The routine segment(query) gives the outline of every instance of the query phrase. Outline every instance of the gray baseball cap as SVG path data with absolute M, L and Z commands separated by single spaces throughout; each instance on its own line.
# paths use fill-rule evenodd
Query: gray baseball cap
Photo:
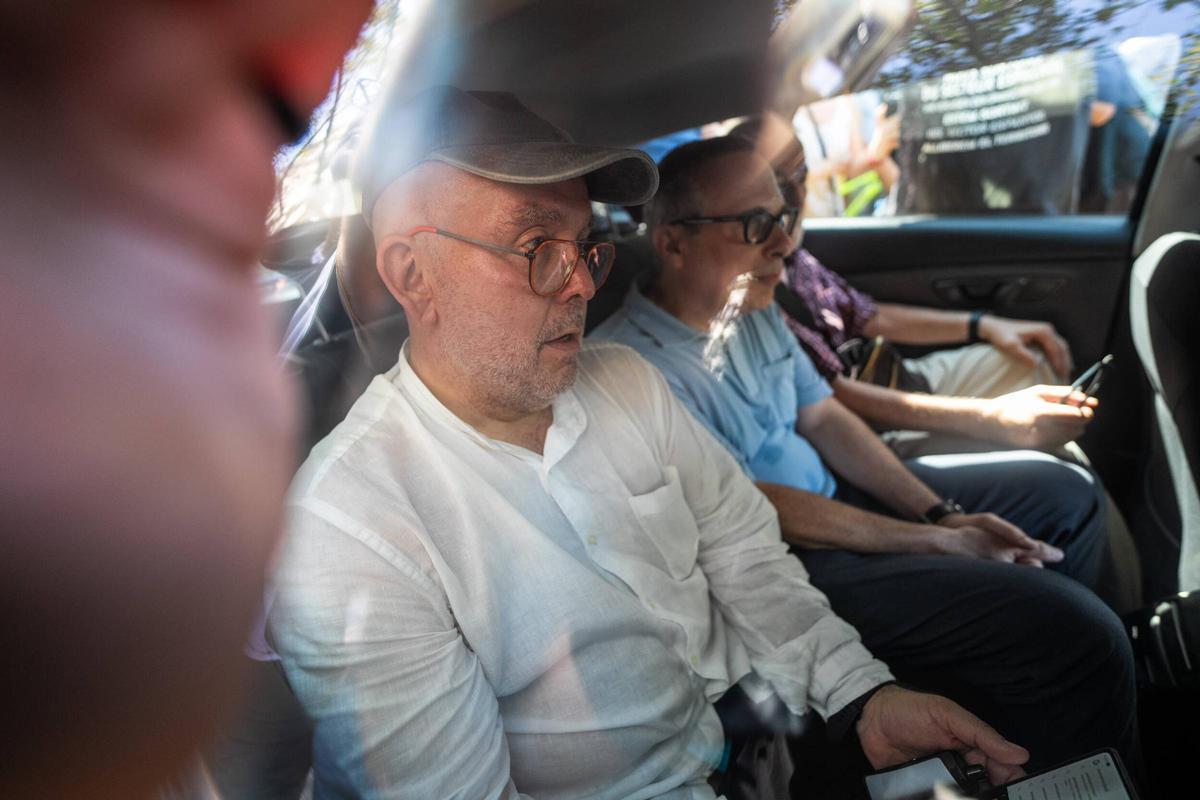
M 530 111 L 511 92 L 465 91 L 449 86 L 437 86 L 384 108 L 356 165 L 356 182 L 361 192 L 363 217 L 368 220 L 379 195 L 396 179 L 422 162 L 436 160 L 491 180 L 516 184 L 544 184 L 585 177 L 591 201 L 631 205 L 643 204 L 653 196 L 659 180 L 656 167 L 649 155 L 637 150 L 575 143 L 568 134 Z

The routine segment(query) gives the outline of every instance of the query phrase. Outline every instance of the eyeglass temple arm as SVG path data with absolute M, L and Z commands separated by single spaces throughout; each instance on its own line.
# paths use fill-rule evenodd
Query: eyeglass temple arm
M 493 244 L 431 226 L 418 226 L 409 230 L 405 235 L 413 236 L 419 233 L 430 233 L 468 243 L 496 252 L 520 256 L 532 260 L 533 254 L 525 251 Z

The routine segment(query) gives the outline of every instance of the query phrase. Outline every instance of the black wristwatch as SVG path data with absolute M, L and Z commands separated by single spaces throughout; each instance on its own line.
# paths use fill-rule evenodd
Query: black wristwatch
M 978 309 L 970 312 L 967 329 L 967 336 L 968 342 L 972 344 L 982 342 L 983 340 L 979 333 L 979 326 L 981 318 L 988 312 L 982 309 Z
M 849 703 L 826 720 L 826 734 L 829 741 L 833 743 L 840 743 L 853 730 L 867 703 L 875 693 L 886 686 L 895 685 L 897 681 L 891 680 L 877 685 Z
M 920 515 L 920 521 L 929 524 L 936 524 L 945 517 L 952 514 L 965 514 L 966 512 L 964 508 L 952 499 L 944 499 L 930 508 Z

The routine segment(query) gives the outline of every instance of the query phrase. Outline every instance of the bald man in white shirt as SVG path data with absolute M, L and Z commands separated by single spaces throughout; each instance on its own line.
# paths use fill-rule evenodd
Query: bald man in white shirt
M 637 203 L 652 195 L 658 177 L 644 153 L 578 145 L 504 94 L 461 92 L 445 86 L 411 100 L 390 122 L 420 139 L 398 147 L 389 140 L 363 187 L 364 213 L 373 229 L 381 278 L 406 311 L 412 333 L 392 371 L 377 377 L 340 426 L 315 448 L 292 487 L 290 536 L 277 576 L 271 631 L 293 687 L 315 722 L 317 796 L 468 798 L 714 798 L 706 779 L 721 759 L 725 737 L 712 703 L 738 682 L 756 700 L 775 694 L 796 714 L 813 708 L 837 729 L 855 728 L 867 757 L 878 767 L 946 748 L 961 749 L 1000 780 L 1017 774 L 1029 754 L 945 698 L 899 689 L 786 551 L 774 511 L 723 448 L 677 403 L 658 372 L 624 346 L 581 343 L 586 305 L 611 265 L 612 245 L 587 242 L 591 200 Z

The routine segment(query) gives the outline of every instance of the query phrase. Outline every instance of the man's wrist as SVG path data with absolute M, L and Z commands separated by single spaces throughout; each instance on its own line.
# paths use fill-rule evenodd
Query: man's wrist
M 977 309 L 970 312 L 968 316 L 967 329 L 967 342 L 973 344 L 985 341 L 985 337 L 981 335 L 980 326 L 983 318 L 988 312 L 981 309 Z
M 954 514 L 965 514 L 966 512 L 962 506 L 952 499 L 947 498 L 942 500 L 928 508 L 920 515 L 920 521 L 932 525 L 937 525 L 945 518 Z
M 856 726 L 868 702 L 882 689 L 886 687 L 896 685 L 896 681 L 890 680 L 879 684 L 853 700 L 840 710 L 831 716 L 826 722 L 826 731 L 829 742 L 840 743 L 852 730 L 857 731 Z

